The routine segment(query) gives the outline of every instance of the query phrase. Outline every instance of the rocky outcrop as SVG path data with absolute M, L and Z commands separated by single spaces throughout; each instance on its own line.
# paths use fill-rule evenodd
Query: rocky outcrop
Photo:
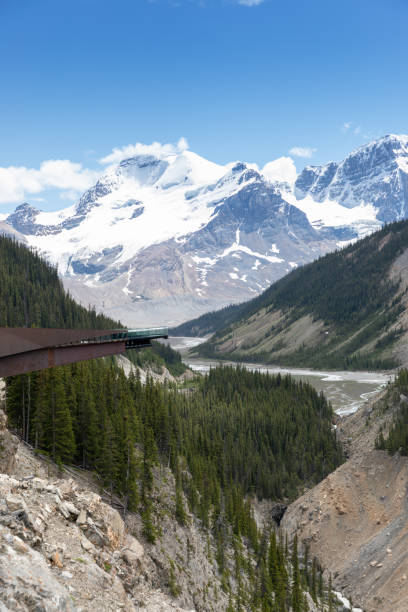
M 0 407 L 0 473 L 13 473 L 15 466 L 15 457 L 18 445 L 18 439 L 9 432 L 7 428 L 7 418 L 5 413 Z M 0 380 L 0 398 L 3 390 L 3 381 Z
M 12 612 L 34 610 L 41 612 L 102 611 L 135 610 L 184 612 L 161 589 L 154 563 L 141 542 L 133 535 L 117 510 L 102 500 L 88 476 L 74 478 L 57 476 L 58 470 L 54 465 L 35 454 L 6 429 L 6 414 L 0 409 L 0 610 Z M 166 569 L 162 564 L 162 574 Z
M 0 610 L 20 611 L 33 610 L 48 612 L 71 610 L 93 611 L 142 610 L 149 612 L 222 611 L 228 609 L 229 597 L 223 590 L 216 560 L 217 548 L 212 536 L 204 531 L 200 523 L 189 511 L 185 500 L 187 524 L 182 526 L 175 519 L 175 483 L 173 473 L 162 465 L 154 469 L 153 507 L 158 535 L 156 543 L 152 544 L 144 540 L 142 520 L 139 514 L 128 513 L 124 521 L 120 501 L 101 491 L 100 486 L 89 473 L 66 467 L 63 472 L 45 457 L 35 454 L 31 449 L 4 430 L 13 440 L 14 462 L 8 464 L 12 474 L 0 474 Z M 232 588 L 236 588 L 233 575 L 234 551 L 226 546 L 225 555 L 230 564 Z
M 0 525 L 0 607 L 1 611 L 37 610 L 46 612 L 61 611 L 73 611 L 77 609 L 72 600 L 69 590 L 53 576 L 44 557 L 30 547 L 19 537 L 13 534 L 7 529 Z
M 170 373 L 166 367 L 162 366 L 154 368 L 150 366 L 142 368 L 133 364 L 129 359 L 122 355 L 116 357 L 117 364 L 123 369 L 127 377 L 132 372 L 139 375 L 142 384 L 145 384 L 147 378 L 150 378 L 156 382 L 164 383 L 165 382 L 175 382 L 176 379 Z M 189 370 L 185 371 L 189 373 Z
M 73 479 L 52 480 L 36 477 L 15 478 L 5 474 L 0 474 L 0 601 L 0 609 L 16 611 L 23 610 L 65 611 L 82 610 L 115 611 L 120 610 L 180 610 L 158 589 L 152 589 L 146 577 L 151 570 L 151 561 L 146 558 L 144 547 L 128 530 L 118 511 L 105 503 L 97 493 L 80 488 Z
M 296 532 L 300 541 L 310 546 L 310 554 L 317 557 L 327 573 L 332 572 L 334 585 L 357 603 L 367 612 L 405 612 L 408 608 L 408 558 L 406 554 L 406 539 L 408 531 L 408 457 L 390 456 L 385 452 L 374 450 L 374 441 L 380 426 L 386 427 L 392 415 L 392 410 L 384 410 L 391 397 L 387 395 L 386 400 L 380 399 L 373 405 L 363 406 L 355 415 L 341 420 L 338 425 L 338 430 L 350 456 L 349 460 L 318 485 L 288 507 L 281 524 L 292 538 Z
M 80 607 L 92 610 L 103 609 L 107 610 L 132 609 L 121 580 L 117 576 L 120 566 L 124 528 L 123 522 L 117 512 L 102 503 L 98 495 L 78 491 L 72 480 L 50 482 L 37 477 L 18 479 L 5 475 L 0 475 L 0 524 L 3 552 L 0 556 L 0 575 L 4 587 L 0 592 L 0 601 L 11 610 L 41 609 L 48 610 L 75 610 Z M 30 607 L 24 607 L 26 601 L 30 601 Z M 21 578 L 19 567 L 24 570 Z M 109 572 L 114 565 L 115 571 Z

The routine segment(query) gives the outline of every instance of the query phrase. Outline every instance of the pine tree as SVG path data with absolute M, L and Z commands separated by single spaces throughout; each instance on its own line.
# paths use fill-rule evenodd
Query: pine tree
M 295 534 L 292 549 L 291 563 L 292 565 L 292 584 L 291 603 L 293 612 L 302 612 L 302 599 L 301 582 L 299 569 L 298 550 L 297 534 Z
M 312 570 L 311 579 L 310 592 L 315 603 L 317 603 L 317 569 L 316 558 L 314 558 L 312 564 Z
M 63 373 L 61 368 L 52 368 L 54 369 L 42 371 L 40 378 L 38 407 L 36 417 L 36 428 L 39 435 L 39 443 L 42 448 L 48 451 L 53 460 L 57 462 L 71 462 L 75 454 L 75 442 L 71 414 L 67 402 L 63 381 Z
M 329 577 L 328 592 L 328 612 L 334 612 L 334 599 L 332 585 L 332 578 L 331 573 Z

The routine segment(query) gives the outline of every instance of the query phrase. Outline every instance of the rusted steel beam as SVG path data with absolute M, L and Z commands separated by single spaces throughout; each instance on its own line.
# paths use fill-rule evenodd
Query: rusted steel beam
M 0 378 L 11 376 L 68 364 L 91 359 L 124 353 L 126 349 L 126 341 L 116 341 L 110 342 L 88 343 L 70 346 L 41 348 L 16 355 L 16 354 L 5 357 L 0 357 Z

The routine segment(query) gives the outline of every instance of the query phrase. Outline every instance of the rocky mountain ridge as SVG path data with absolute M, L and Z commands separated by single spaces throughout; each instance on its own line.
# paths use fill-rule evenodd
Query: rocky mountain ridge
M 407 206 L 408 186 L 408 136 L 400 136 L 390 135 L 360 148 L 353 152 L 341 163 L 330 162 L 320 167 L 308 166 L 300 173 L 295 183 L 295 191 L 297 198 L 301 199 L 310 194 L 316 202 L 323 202 L 327 200 L 335 201 L 350 209 L 360 205 L 362 201 L 369 202 L 378 209 L 377 219 L 387 223 L 406 218 L 408 210 Z
M 109 169 L 80 199 L 76 206 L 54 213 L 43 213 L 28 204 L 22 204 L 2 222 L 2 231 L 13 233 L 44 254 L 57 265 L 65 283 L 75 297 L 86 304 L 90 303 L 130 325 L 165 323 L 175 324 L 204 312 L 253 297 L 292 269 L 380 227 L 383 222 L 406 217 L 408 195 L 408 140 L 406 136 L 388 136 L 355 151 L 339 164 L 333 162 L 323 167 L 307 167 L 292 183 L 293 167 L 280 175 L 273 162 L 259 170 L 254 164 L 237 163 L 221 166 L 208 161 L 189 151 L 167 152 L 132 157 Z
M 0 473 L 0 541 L 1 545 L 0 566 L 0 605 L 2 610 L 42 610 L 46 612 L 86 610 L 139 610 L 138 602 L 144 609 L 154 611 L 164 610 L 183 611 L 158 589 L 151 588 L 147 577 L 151 570 L 142 544 L 130 534 L 117 510 L 105 503 L 97 493 L 83 488 L 72 478 L 57 476 L 55 468 L 37 459 L 3 428 L 0 433 L 2 441 L 8 440 L 9 451 L 7 455 L 11 460 L 10 443 L 14 444 L 15 454 L 11 472 L 16 476 Z

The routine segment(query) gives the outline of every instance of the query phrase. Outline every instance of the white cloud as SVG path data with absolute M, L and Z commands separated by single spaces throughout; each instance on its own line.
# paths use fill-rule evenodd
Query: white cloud
M 73 201 L 88 188 L 93 185 L 100 175 L 100 171 L 96 171 L 85 168 L 80 163 L 76 163 L 66 159 L 44 160 L 38 169 L 19 166 L 0 167 L 0 204 L 11 204 L 20 203 L 27 199 L 43 201 L 38 195 L 50 189 L 60 190 L 59 198 Z M 99 160 L 103 165 L 115 164 L 128 157 L 139 154 L 151 154 L 161 158 L 170 154 L 177 154 L 189 148 L 186 138 L 180 138 L 176 144 L 163 144 L 155 142 L 150 145 L 139 143 L 114 149 L 110 154 Z
M 264 0 L 238 0 L 238 4 L 249 7 L 256 6 L 260 5 Z
M 147 145 L 139 142 L 134 144 L 130 144 L 121 148 L 114 148 L 110 154 L 100 159 L 100 163 L 105 165 L 118 163 L 124 159 L 137 155 L 147 154 L 156 156 L 160 158 L 173 154 L 176 154 L 188 149 L 189 147 L 187 140 L 183 137 L 175 144 L 164 144 L 157 142 Z
M 19 203 L 29 195 L 38 194 L 48 189 L 60 189 L 73 192 L 77 195 L 91 186 L 99 174 L 88 169 L 83 168 L 81 164 L 72 162 L 69 160 L 47 160 L 41 163 L 40 169 L 29 168 L 22 166 L 18 166 L 0 167 L 0 203 Z
M 308 147 L 303 147 L 297 146 L 290 149 L 289 152 L 292 155 L 299 157 L 307 158 L 311 158 L 316 151 L 317 150 L 316 148 Z
M 357 125 L 352 122 L 348 121 L 349 122 L 344 122 L 341 128 L 342 132 L 345 133 L 351 133 L 351 130 L 353 134 L 358 135 L 363 132 L 362 131 L 362 127 L 359 125 Z
M 286 182 L 292 184 L 296 179 L 297 173 L 295 165 L 293 159 L 289 157 L 282 157 L 267 163 L 262 169 L 261 172 L 269 181 L 273 182 L 277 181 L 282 182 Z

